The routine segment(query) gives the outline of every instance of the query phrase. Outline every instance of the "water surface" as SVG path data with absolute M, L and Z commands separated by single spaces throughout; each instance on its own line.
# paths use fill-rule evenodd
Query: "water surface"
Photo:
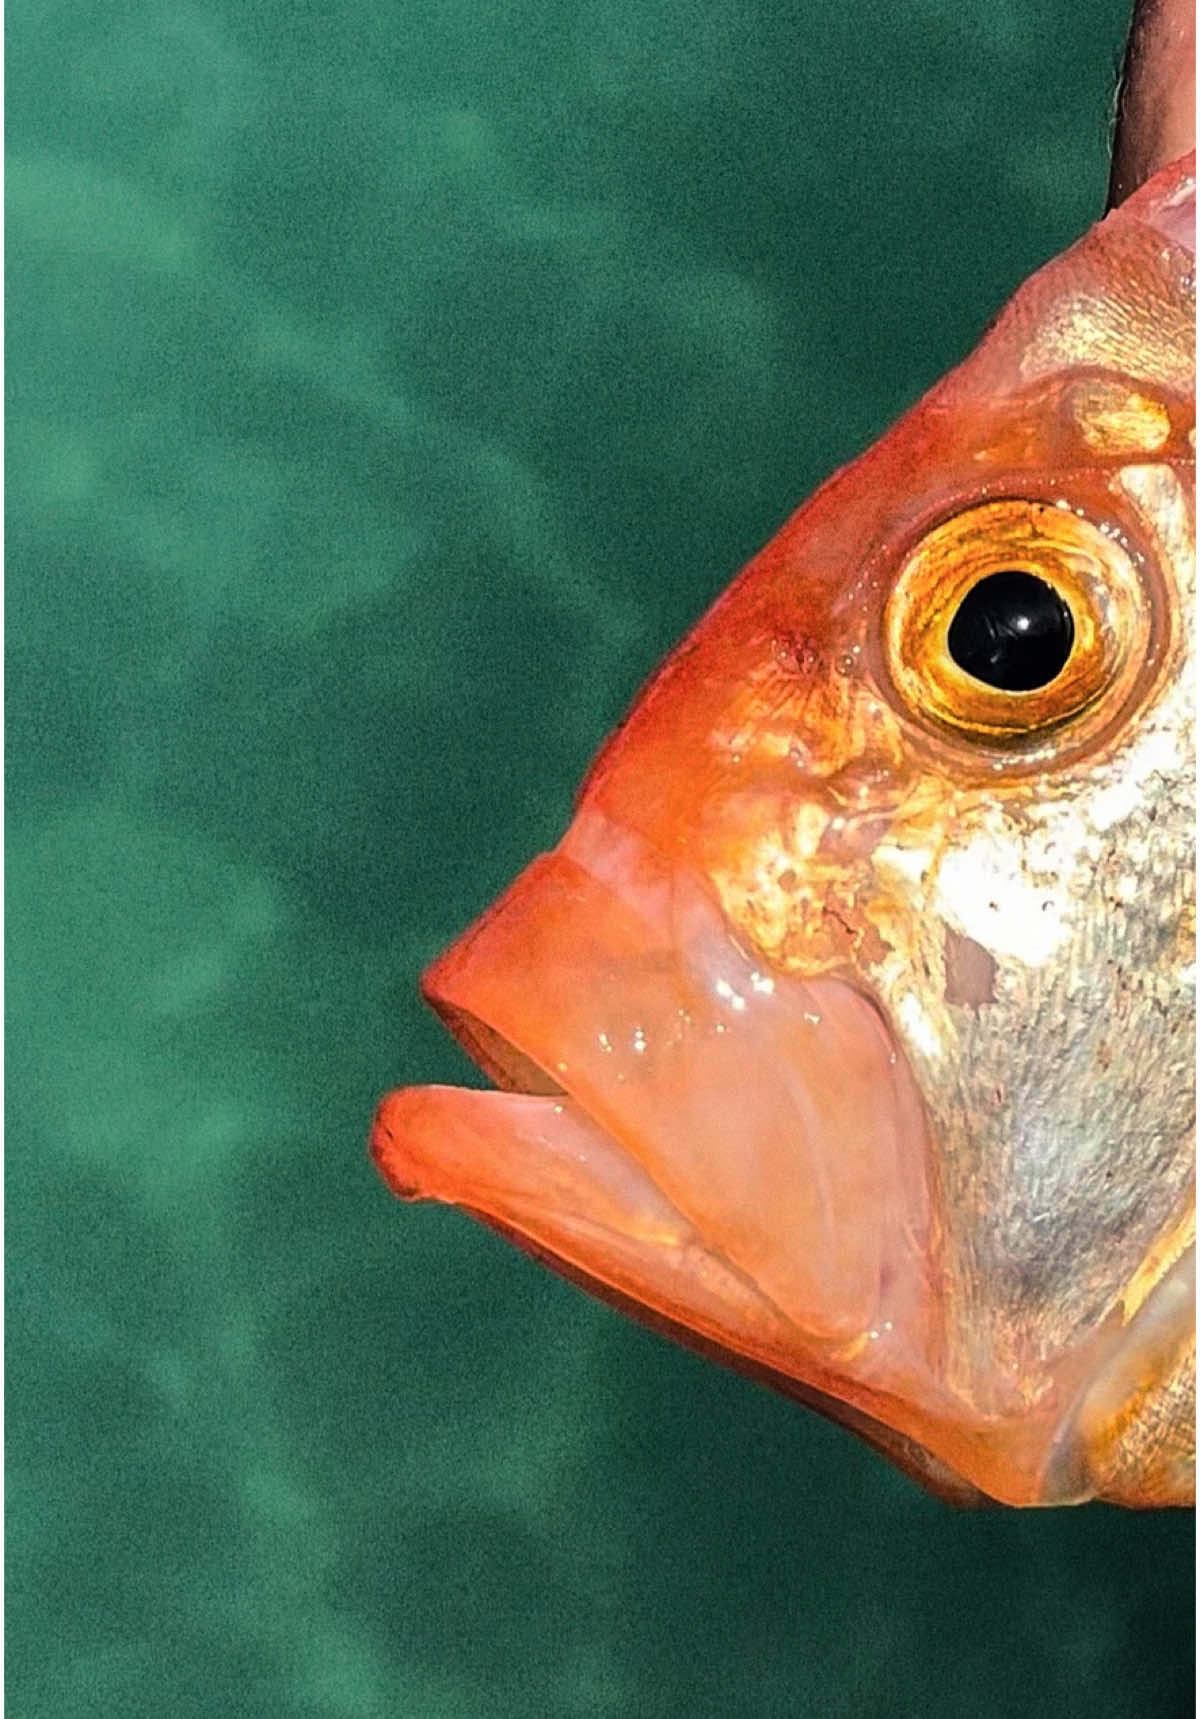
M 278 1719 L 618 1719 L 1177 1718 L 1191 1708 L 1191 1519 L 1086 1512 L 956 1517 L 839 1432 L 617 1320 L 454 1214 L 396 1206 L 367 1167 L 364 1132 L 376 1093 L 400 1080 L 473 1078 L 415 996 L 418 970 L 563 823 L 586 760 L 660 654 L 809 489 L 966 351 L 1014 285 L 1097 216 L 1105 184 L 1106 112 L 1126 11 L 1116 0 L 912 0 L 782 8 L 751 0 L 302 5 L 129 4 L 23 7 L 9 14 L 9 477 L 8 1696 L 21 1719 L 253 1714 Z

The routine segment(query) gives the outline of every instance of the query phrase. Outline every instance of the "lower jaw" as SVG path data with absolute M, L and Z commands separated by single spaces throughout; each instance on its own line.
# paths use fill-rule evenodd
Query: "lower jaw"
M 1015 1505 L 1079 1503 L 1104 1490 L 1080 1446 L 1078 1416 L 1065 1426 L 1054 1406 L 1020 1417 L 985 1417 L 945 1394 L 930 1375 L 921 1387 L 911 1369 L 904 1394 L 885 1388 L 890 1356 L 868 1345 L 843 1354 L 788 1320 L 755 1284 L 708 1245 L 638 1166 L 564 1098 L 434 1087 L 393 1093 L 381 1103 L 372 1132 L 372 1151 L 383 1175 L 399 1196 L 455 1204 L 585 1290 L 661 1333 L 781 1392 L 852 1430 L 924 1486 L 960 1505 L 988 1499 Z

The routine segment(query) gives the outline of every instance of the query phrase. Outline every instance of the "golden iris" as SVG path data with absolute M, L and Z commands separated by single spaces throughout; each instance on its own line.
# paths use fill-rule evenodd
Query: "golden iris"
M 1009 745 L 1073 721 L 1111 697 L 1124 697 L 1138 671 L 1137 643 L 1146 639 L 1147 603 L 1137 567 L 1118 537 L 1067 507 L 1012 498 L 971 508 L 939 524 L 920 541 L 901 568 L 884 614 L 884 639 L 889 671 L 898 693 L 915 715 L 954 732 Z

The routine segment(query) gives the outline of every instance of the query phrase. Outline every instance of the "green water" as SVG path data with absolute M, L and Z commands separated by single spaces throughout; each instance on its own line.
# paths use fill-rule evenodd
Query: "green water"
M 585 762 L 654 660 L 807 490 L 964 352 L 1007 292 L 1099 212 L 1123 1 L 945 0 L 780 8 L 745 0 L 220 6 L 129 2 L 9 11 L 8 1698 L 16 1719 L 247 1714 L 273 1719 L 665 1719 L 1176 1718 L 1191 1710 L 1192 1522 L 1104 1511 L 956 1516 L 919 1493 L 843 1434 L 617 1320 L 454 1214 L 394 1204 L 367 1166 L 363 1134 L 376 1093 L 399 1080 L 462 1078 L 466 1064 L 415 1000 L 419 967 L 561 826 Z

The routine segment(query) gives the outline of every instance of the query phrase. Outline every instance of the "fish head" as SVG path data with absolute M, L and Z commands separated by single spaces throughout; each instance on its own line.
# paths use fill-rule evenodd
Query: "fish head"
M 935 1490 L 1012 1502 L 1175 1502 L 1189 1495 L 1194 1454 L 1194 689 L 1194 166 L 1172 166 L 1023 286 L 968 359 L 796 513 L 660 668 L 590 770 L 568 830 L 426 974 L 426 996 L 502 1091 L 411 1088 L 383 1100 L 371 1136 L 376 1161 L 397 1193 L 458 1203 L 610 1301 L 839 1418 Z

